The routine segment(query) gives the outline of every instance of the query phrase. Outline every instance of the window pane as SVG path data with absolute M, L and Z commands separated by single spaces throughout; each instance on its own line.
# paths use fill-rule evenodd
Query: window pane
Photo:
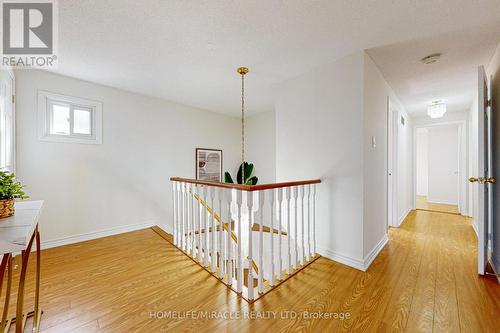
M 50 134 L 61 135 L 70 135 L 70 111 L 69 106 L 52 105 L 52 117 L 51 129 Z
M 6 115 L 5 109 L 4 107 L 6 98 L 3 98 L 3 96 L 1 96 L 0 101 L 0 168 L 2 169 L 6 167 L 7 166 L 6 155 L 6 140 Z
M 74 118 L 73 131 L 74 133 L 79 134 L 83 134 L 90 135 L 91 133 L 91 114 L 90 110 L 74 109 L 73 120 Z
M 7 114 L 6 116 L 5 141 L 5 163 L 7 167 L 13 166 L 12 165 L 13 161 L 12 160 L 13 151 L 12 153 L 13 146 L 13 141 L 12 130 L 13 124 L 11 115 Z

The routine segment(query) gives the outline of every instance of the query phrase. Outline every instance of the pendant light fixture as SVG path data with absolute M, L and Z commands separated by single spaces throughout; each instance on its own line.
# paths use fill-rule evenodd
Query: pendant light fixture
M 242 184 L 245 179 L 245 172 L 244 168 L 245 160 L 245 76 L 250 70 L 246 67 L 240 67 L 236 70 L 241 76 L 241 155 L 242 165 L 241 163 L 242 171 Z M 237 181 L 238 183 L 238 178 Z

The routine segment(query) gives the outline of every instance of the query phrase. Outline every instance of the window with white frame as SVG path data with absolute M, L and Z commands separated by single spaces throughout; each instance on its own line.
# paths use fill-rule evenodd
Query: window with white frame
M 0 75 L 0 170 L 15 172 L 15 153 L 14 130 L 15 126 L 14 119 L 14 76 L 4 71 Z
M 45 91 L 38 91 L 38 113 L 39 139 L 43 141 L 96 144 L 102 143 L 102 103 L 86 99 L 75 97 L 57 94 Z

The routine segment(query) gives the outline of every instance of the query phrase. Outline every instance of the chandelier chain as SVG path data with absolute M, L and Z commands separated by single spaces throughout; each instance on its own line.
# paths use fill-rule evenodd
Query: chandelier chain
M 241 74 L 241 148 L 242 152 L 241 156 L 242 162 L 242 182 L 244 185 L 245 181 L 245 168 L 244 164 L 245 160 L 245 109 L 244 111 L 245 105 L 245 87 L 244 74 Z

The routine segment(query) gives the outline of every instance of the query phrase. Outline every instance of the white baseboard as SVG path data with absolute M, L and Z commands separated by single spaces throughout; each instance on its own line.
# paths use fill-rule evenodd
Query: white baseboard
M 364 260 L 356 259 L 339 252 L 319 247 L 317 249 L 318 253 L 323 256 L 327 258 L 340 263 L 362 271 L 366 271 L 369 267 L 373 261 L 388 242 L 388 237 L 386 233 L 382 238 L 369 253 Z
M 476 235 L 477 238 L 478 236 L 478 231 L 477 226 L 475 220 L 473 220 L 471 224 L 474 231 Z
M 357 259 L 351 257 L 338 252 L 323 248 L 318 247 L 317 252 L 321 255 L 327 258 L 340 263 L 362 271 L 365 271 L 364 264 L 363 260 Z
M 366 271 L 369 267 L 373 261 L 378 255 L 384 247 L 388 242 L 388 236 L 389 235 L 385 234 L 384 235 L 380 241 L 379 241 L 365 258 L 364 261 L 364 267 L 365 267 L 364 271 Z
M 46 241 L 42 241 L 41 248 L 46 249 L 86 241 L 100 238 L 133 231 L 149 228 L 157 224 L 155 221 L 147 221 L 144 223 L 131 225 L 121 226 L 109 229 L 88 233 L 65 237 Z
M 398 228 L 406 218 L 408 215 L 412 210 L 410 207 L 409 209 L 400 216 L 398 222 Z
M 457 202 L 445 201 L 433 200 L 427 199 L 427 203 L 434 204 L 439 204 L 454 205 L 458 206 L 458 203 Z
M 157 224 L 156 226 L 158 227 L 167 233 L 172 235 L 173 234 L 173 230 L 172 226 L 164 224 Z

